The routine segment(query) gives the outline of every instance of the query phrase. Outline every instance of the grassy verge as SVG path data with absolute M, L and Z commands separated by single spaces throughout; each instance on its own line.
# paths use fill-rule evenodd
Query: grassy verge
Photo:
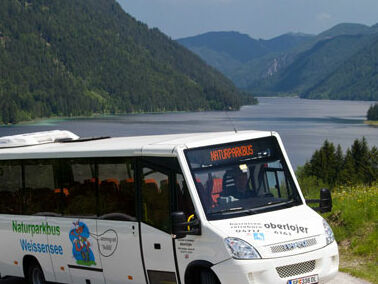
M 371 121 L 368 120 L 364 121 L 364 123 L 372 126 L 377 126 L 378 128 L 378 121 Z
M 361 278 L 367 279 L 373 283 L 378 283 L 378 248 L 377 244 L 378 238 L 378 212 L 377 208 L 378 198 L 378 184 L 371 186 L 361 186 L 339 187 L 334 189 L 333 197 L 334 205 L 333 211 L 325 216 L 329 222 L 334 231 L 335 237 L 338 242 L 340 251 L 340 270 Z
M 342 186 L 336 187 L 332 190 L 333 204 L 333 209 L 331 213 L 323 214 L 332 228 L 339 246 L 340 256 L 340 270 L 348 273 L 354 276 L 365 279 L 375 284 L 378 284 L 378 211 L 377 207 L 378 199 L 378 182 L 374 185 L 370 186 Z M 300 179 L 300 184 L 306 198 L 319 198 L 319 189 L 324 186 L 312 177 Z

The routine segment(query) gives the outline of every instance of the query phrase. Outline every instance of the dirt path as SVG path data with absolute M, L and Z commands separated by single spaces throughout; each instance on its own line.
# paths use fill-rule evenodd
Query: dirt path
M 371 283 L 364 280 L 353 277 L 345 273 L 339 272 L 335 278 L 327 283 L 328 284 L 349 284 L 369 284 Z

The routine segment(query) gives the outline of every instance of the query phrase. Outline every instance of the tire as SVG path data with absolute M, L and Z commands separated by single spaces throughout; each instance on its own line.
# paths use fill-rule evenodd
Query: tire
M 46 284 L 46 281 L 42 270 L 39 264 L 35 262 L 31 262 L 28 268 L 27 279 L 27 283 L 30 284 Z
M 200 284 L 220 284 L 219 280 L 217 278 L 213 272 L 207 269 L 205 269 L 201 271 L 200 276 Z

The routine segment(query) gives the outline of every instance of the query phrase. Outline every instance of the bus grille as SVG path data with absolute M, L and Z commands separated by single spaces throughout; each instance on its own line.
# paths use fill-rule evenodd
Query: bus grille
M 270 248 L 272 253 L 279 253 L 289 251 L 296 249 L 300 249 L 312 246 L 317 244 L 317 242 L 316 238 L 312 238 L 303 241 L 291 243 L 284 244 L 272 246 Z
M 303 274 L 311 272 L 315 269 L 316 260 L 311 260 L 313 261 L 309 261 L 285 266 L 277 267 L 276 269 L 278 273 L 281 278 L 285 278 Z

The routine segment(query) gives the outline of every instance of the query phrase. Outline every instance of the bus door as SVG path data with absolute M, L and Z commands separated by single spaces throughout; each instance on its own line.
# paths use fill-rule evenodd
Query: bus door
M 170 233 L 171 228 L 170 221 L 170 184 L 168 172 L 150 166 L 144 165 L 140 171 L 142 176 L 141 181 L 141 206 L 142 211 L 141 234 L 142 248 L 146 272 L 150 284 L 171 284 L 178 283 L 176 269 L 174 251 L 172 237 Z
M 47 221 L 49 226 L 59 231 L 59 236 L 49 236 L 49 244 L 54 246 L 55 254 L 50 253 L 57 282 L 61 283 L 84 284 L 91 284 L 104 283 L 103 269 L 101 263 L 96 237 L 97 236 L 96 219 L 72 218 L 61 218 L 47 217 Z
M 140 246 L 139 224 L 136 217 L 136 187 L 134 165 L 132 159 L 109 159 L 107 162 L 104 158 L 98 165 L 99 189 L 98 207 L 99 215 L 97 222 L 97 232 L 98 230 L 97 242 L 104 272 L 104 276 L 107 284 L 117 284 L 126 283 L 145 284 L 146 280 L 144 272 Z

